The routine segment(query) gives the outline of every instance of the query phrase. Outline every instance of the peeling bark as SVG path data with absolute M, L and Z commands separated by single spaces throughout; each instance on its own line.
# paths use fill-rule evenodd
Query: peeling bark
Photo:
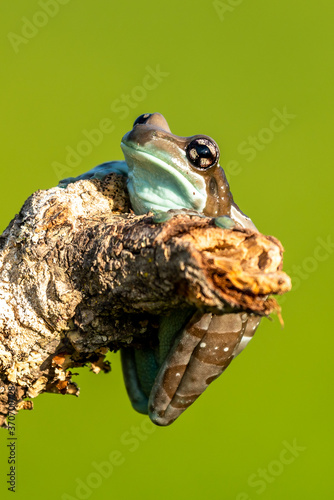
M 155 336 L 157 329 L 157 318 L 160 314 L 191 305 L 205 312 L 221 313 L 240 309 L 266 315 L 279 309 L 271 294 L 282 294 L 290 289 L 290 278 L 281 270 L 283 248 L 278 239 L 240 228 L 222 229 L 215 226 L 214 219 L 185 214 L 176 215 L 164 223 L 155 223 L 152 215 L 136 216 L 131 213 L 124 178 L 111 173 L 104 181 L 79 181 L 63 189 L 57 187 L 35 193 L 27 200 L 19 213 L 0 237 L 0 423 L 5 427 L 8 410 L 8 386 L 15 385 L 16 409 L 32 407 L 32 403 L 23 398 L 33 398 L 43 392 L 78 395 L 79 389 L 71 379 L 70 368 L 91 363 L 93 372 L 110 371 L 109 363 L 104 359 L 107 352 L 132 343 L 139 346 Z

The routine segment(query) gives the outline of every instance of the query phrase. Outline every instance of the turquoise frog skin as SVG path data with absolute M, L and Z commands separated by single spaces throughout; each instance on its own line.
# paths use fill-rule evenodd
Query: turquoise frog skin
M 236 226 L 257 230 L 251 220 L 235 204 L 223 170 L 219 164 L 219 147 L 210 137 L 203 135 L 180 137 L 172 134 L 167 122 L 160 113 L 140 115 L 134 123 L 133 129 L 122 137 L 121 147 L 126 161 L 106 162 L 75 178 L 66 178 L 58 185 L 65 188 L 70 183 L 84 179 L 102 179 L 112 172 L 127 176 L 127 185 L 133 211 L 139 215 L 151 211 L 156 214 L 154 220 L 158 223 L 167 220 L 171 215 L 165 213 L 172 209 L 177 212 L 186 209 L 215 219 L 217 226 L 228 228 Z M 246 346 L 253 336 L 260 321 L 260 316 L 246 312 L 228 313 L 222 315 L 204 314 L 190 307 L 159 318 L 158 347 L 138 349 L 130 347 L 121 350 L 122 368 L 128 395 L 135 410 L 148 415 L 155 424 L 165 426 L 173 423 L 227 367 L 230 363 Z

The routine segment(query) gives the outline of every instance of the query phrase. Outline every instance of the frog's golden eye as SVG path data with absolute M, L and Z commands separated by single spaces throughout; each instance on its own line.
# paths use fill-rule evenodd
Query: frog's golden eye
M 134 122 L 133 127 L 138 124 L 144 124 L 146 123 L 148 119 L 151 115 L 150 113 L 146 113 L 139 116 Z
M 219 151 L 218 147 L 215 142 L 205 137 L 201 138 L 197 138 L 191 141 L 188 145 L 186 149 L 186 154 L 188 159 L 192 165 L 199 169 L 205 170 L 211 167 L 216 164 L 219 158 Z

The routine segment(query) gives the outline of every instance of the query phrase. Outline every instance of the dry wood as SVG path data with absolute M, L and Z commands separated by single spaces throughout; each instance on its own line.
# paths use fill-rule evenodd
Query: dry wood
M 8 386 L 15 385 L 17 408 L 32 408 L 32 402 L 22 400 L 46 392 L 78 395 L 79 389 L 72 381 L 69 368 L 90 363 L 94 372 L 110 370 L 105 357 L 107 352 L 131 343 L 141 344 L 154 336 L 157 330 L 157 316 L 179 308 L 193 306 L 205 312 L 220 312 L 243 309 L 265 316 L 279 309 L 271 294 L 282 294 L 290 289 L 290 278 L 281 270 L 283 247 L 277 239 L 244 229 L 222 229 L 215 226 L 214 219 L 180 213 L 165 223 L 155 223 L 152 215 L 136 216 L 131 213 L 124 178 L 111 173 L 104 181 L 82 181 L 69 185 L 67 189 L 55 188 L 34 193 L 26 202 L 19 213 L 0 237 L 0 423 L 5 427 L 8 410 Z

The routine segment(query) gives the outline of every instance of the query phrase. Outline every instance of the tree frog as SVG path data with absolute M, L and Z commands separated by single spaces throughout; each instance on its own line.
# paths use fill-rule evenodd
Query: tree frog
M 124 135 L 120 144 L 126 161 L 106 162 L 77 177 L 64 179 L 59 185 L 65 188 L 69 183 L 84 179 L 103 178 L 112 172 L 127 176 L 127 185 L 133 211 L 139 215 L 152 211 L 157 215 L 156 222 L 167 220 L 169 216 L 166 212 L 172 209 L 179 211 L 186 209 L 214 218 L 218 226 L 229 228 L 235 225 L 258 231 L 251 219 L 244 214 L 234 202 L 225 174 L 219 163 L 220 150 L 214 140 L 204 135 L 196 135 L 189 137 L 179 137 L 172 133 L 165 118 L 159 113 L 139 115 L 135 121 L 132 130 Z M 253 336 L 261 318 L 253 313 L 240 312 L 217 315 L 209 313 L 204 314 L 190 307 L 159 318 L 158 344 L 156 348 L 135 349 L 131 347 L 121 349 L 122 366 L 125 383 L 130 400 L 135 410 L 148 415 L 155 424 L 165 426 L 173 423 L 225 369 L 230 363 L 246 346 Z

